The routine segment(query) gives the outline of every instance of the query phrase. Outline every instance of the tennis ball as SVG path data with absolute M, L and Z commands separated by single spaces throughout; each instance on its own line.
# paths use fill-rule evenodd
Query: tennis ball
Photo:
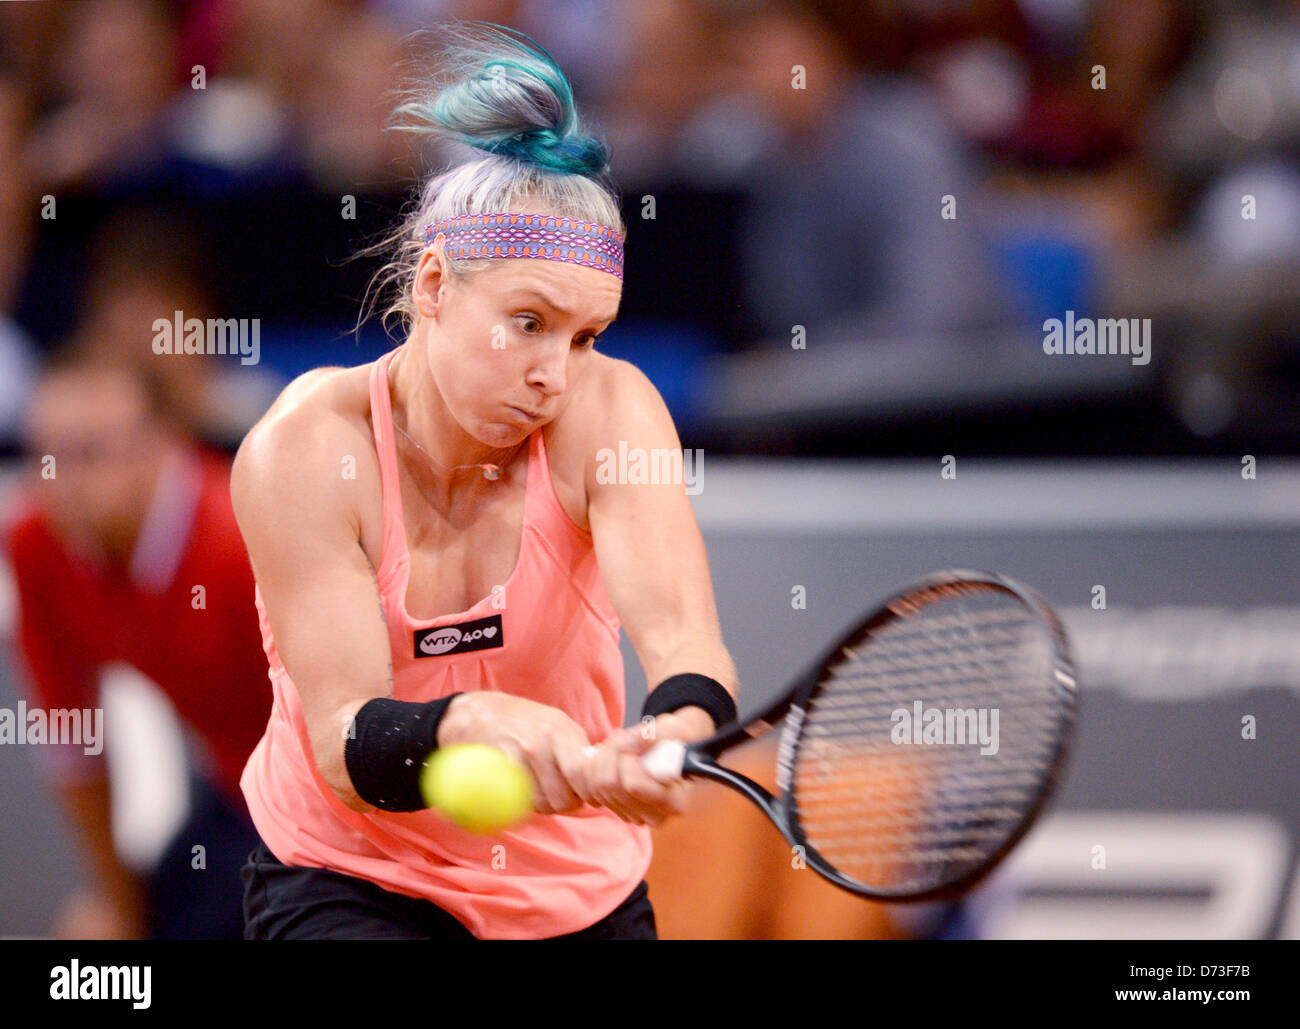
M 524 819 L 532 810 L 533 782 L 527 770 L 498 747 L 478 743 L 462 743 L 435 750 L 421 773 L 420 785 L 425 800 L 458 825 L 472 832 L 489 835 L 494 834 Z

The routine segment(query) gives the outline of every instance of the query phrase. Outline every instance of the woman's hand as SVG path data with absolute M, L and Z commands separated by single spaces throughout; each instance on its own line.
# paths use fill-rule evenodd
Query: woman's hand
M 582 805 L 589 794 L 586 751 L 590 743 L 585 730 L 561 710 L 522 697 L 491 691 L 475 691 L 461 694 L 452 700 L 439 725 L 437 737 L 439 747 L 471 742 L 496 746 L 523 764 L 531 774 L 535 784 L 534 807 L 539 813 L 548 814 L 572 810 Z
M 675 739 L 688 744 L 712 735 L 714 727 L 711 717 L 702 708 L 688 707 L 658 717 L 635 728 L 618 730 L 595 747 L 588 748 L 588 765 L 586 774 L 588 802 L 609 808 L 626 821 L 657 826 L 671 815 L 684 813 L 692 785 L 682 778 L 666 784 L 652 778 L 642 765 L 642 755 L 659 741 Z

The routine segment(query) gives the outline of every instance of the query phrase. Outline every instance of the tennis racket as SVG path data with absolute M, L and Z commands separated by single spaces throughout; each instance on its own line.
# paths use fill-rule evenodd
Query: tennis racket
M 756 717 L 730 723 L 709 739 L 688 745 L 661 740 L 642 757 L 648 773 L 663 782 L 685 775 L 719 781 L 756 803 L 815 872 L 852 893 L 883 901 L 921 901 L 953 897 L 981 879 L 1009 853 L 1036 819 L 1060 775 L 1076 716 L 1077 687 L 1066 634 L 1053 608 L 1026 587 L 997 574 L 947 570 L 895 595 L 843 636 L 771 706 Z M 776 758 L 776 794 L 719 763 L 727 751 L 783 723 Z

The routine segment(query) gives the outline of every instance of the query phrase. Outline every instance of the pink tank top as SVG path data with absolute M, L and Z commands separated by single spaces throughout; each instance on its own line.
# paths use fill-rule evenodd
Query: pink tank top
M 561 815 L 537 815 L 494 838 L 464 832 L 435 811 L 355 813 L 336 798 L 316 768 L 298 694 L 278 654 L 259 589 L 255 595 L 274 698 L 272 716 L 242 775 L 241 786 L 256 828 L 270 850 L 285 864 L 324 868 L 363 878 L 393 892 L 428 900 L 456 916 L 476 937 L 514 939 L 556 936 L 584 929 L 613 911 L 643 878 L 652 856 L 649 829 L 624 822 L 605 808 L 584 807 Z M 416 622 L 406 611 L 409 560 L 400 493 L 387 372 L 393 352 L 376 362 L 371 374 L 371 411 L 382 482 L 383 542 L 377 577 L 388 621 L 396 700 L 423 702 L 458 691 L 499 690 L 563 709 L 597 742 L 624 723 L 624 686 L 618 619 L 604 589 L 590 534 L 576 526 L 561 506 L 552 485 L 541 428 L 530 436 L 522 539 L 517 565 L 504 586 L 465 611 Z

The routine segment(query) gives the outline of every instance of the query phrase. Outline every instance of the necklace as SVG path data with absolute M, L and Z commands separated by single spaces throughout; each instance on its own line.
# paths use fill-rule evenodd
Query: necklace
M 499 479 L 501 472 L 500 466 L 493 463 L 483 463 L 481 464 L 469 464 L 454 466 L 449 470 L 457 470 L 467 468 L 481 468 L 485 479 L 492 481 Z M 446 469 L 409 433 L 393 418 L 394 427 L 433 463 Z

